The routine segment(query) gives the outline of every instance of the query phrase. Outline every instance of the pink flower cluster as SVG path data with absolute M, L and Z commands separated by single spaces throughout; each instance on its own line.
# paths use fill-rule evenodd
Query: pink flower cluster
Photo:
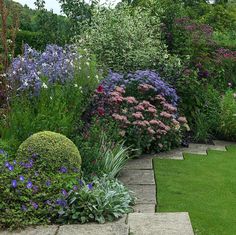
M 109 112 L 106 111 L 106 115 L 111 116 L 118 124 L 120 128 L 119 132 L 122 137 L 131 139 L 138 138 L 142 140 L 145 145 L 155 145 L 159 148 L 162 149 L 166 142 L 165 139 L 174 134 L 180 135 L 179 134 L 182 125 L 187 123 L 186 117 L 179 117 L 177 120 L 177 108 L 167 101 L 167 99 L 161 94 L 154 95 L 150 92 L 145 93 L 140 96 L 139 94 L 154 88 L 148 84 L 140 84 L 134 89 L 132 89 L 134 96 L 132 96 L 122 87 L 117 87 L 106 96 L 107 103 L 106 101 L 104 105 Z M 104 115 L 104 109 L 99 108 L 100 117 Z M 139 98 L 145 95 L 145 99 Z

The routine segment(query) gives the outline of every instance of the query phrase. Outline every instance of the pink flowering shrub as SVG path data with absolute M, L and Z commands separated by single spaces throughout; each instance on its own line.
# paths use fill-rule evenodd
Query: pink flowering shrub
M 119 128 L 118 131 L 121 137 L 126 139 L 126 144 L 138 149 L 145 153 L 152 152 L 158 152 L 168 150 L 176 146 L 180 145 L 182 138 L 182 133 L 187 125 L 187 121 L 185 117 L 178 117 L 178 111 L 176 105 L 171 103 L 169 98 L 163 94 L 158 93 L 152 85 L 145 83 L 142 83 L 132 82 L 125 86 L 120 85 L 115 87 L 111 92 L 106 93 L 102 86 L 99 86 L 94 97 L 95 109 L 92 116 L 96 115 L 102 119 L 107 119 L 111 117 L 117 123 Z

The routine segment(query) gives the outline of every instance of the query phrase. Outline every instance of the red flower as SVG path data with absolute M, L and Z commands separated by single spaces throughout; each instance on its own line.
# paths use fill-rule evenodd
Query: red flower
M 100 107 L 99 107 L 97 111 L 100 116 L 104 116 L 105 115 L 105 111 L 104 108 Z
M 97 93 L 103 93 L 104 89 L 102 85 L 99 85 L 97 89 Z

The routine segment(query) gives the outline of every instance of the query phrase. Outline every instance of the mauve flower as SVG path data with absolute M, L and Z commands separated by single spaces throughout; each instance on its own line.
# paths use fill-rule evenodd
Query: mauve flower
M 125 93 L 125 91 L 123 87 L 116 86 L 118 87 L 115 88 L 115 92 L 116 91 L 120 93 Z
M 104 108 L 100 107 L 97 109 L 97 111 L 100 116 L 104 116 L 105 115 L 105 111 Z
M 159 121 L 155 120 L 151 120 L 148 122 L 152 125 L 158 125 L 159 123 Z
M 133 108 L 138 111 L 144 111 L 145 109 L 143 105 L 141 104 L 138 105 Z
M 5 162 L 5 166 L 7 169 L 10 165 L 10 163 L 9 162 Z
M 131 97 L 126 97 L 124 100 L 128 102 L 126 103 L 133 104 L 137 103 L 137 99 L 136 101 L 135 97 L 133 97 L 129 96 Z
M 12 187 L 15 188 L 17 187 L 17 180 L 12 180 L 11 183 Z
M 151 127 L 147 127 L 149 128 L 147 129 L 150 134 L 155 134 L 155 132 Z
M 161 116 L 168 119 L 172 118 L 172 115 L 171 114 L 164 111 L 160 113 L 160 117 Z
M 181 124 L 183 124 L 187 123 L 187 121 L 186 117 L 179 117 L 178 120 Z
M 51 181 L 49 180 L 47 182 L 46 180 L 46 185 L 48 188 L 51 184 Z
M 142 113 L 140 112 L 135 112 L 137 113 L 133 113 L 132 116 L 137 119 L 144 119 L 144 117 Z
M 151 113 L 156 113 L 157 112 L 156 108 L 150 107 L 146 110 Z

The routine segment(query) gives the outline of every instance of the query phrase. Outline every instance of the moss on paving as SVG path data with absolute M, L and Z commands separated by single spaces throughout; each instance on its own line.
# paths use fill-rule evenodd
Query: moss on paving
M 216 151 L 208 151 L 208 156 L 189 154 L 184 154 L 185 160 L 183 161 L 178 160 L 156 159 L 154 161 L 155 176 L 157 185 L 157 199 L 158 203 L 157 210 L 159 212 L 189 212 L 195 234 L 200 235 L 231 235 L 236 234 L 236 146 L 231 146 L 227 148 L 228 152 Z

